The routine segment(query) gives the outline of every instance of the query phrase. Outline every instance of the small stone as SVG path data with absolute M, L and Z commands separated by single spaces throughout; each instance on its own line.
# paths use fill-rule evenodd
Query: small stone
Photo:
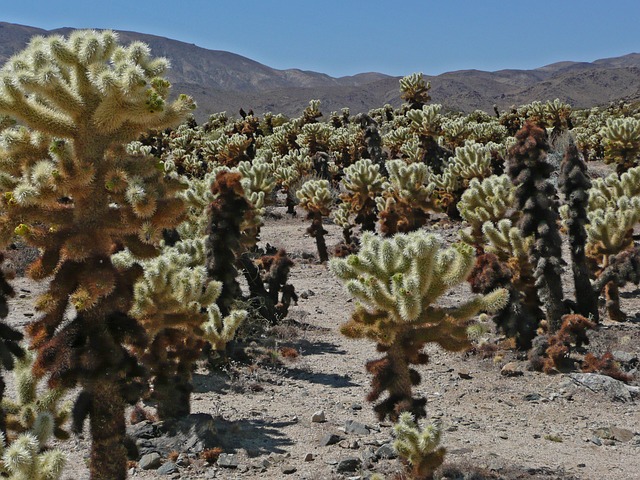
M 359 458 L 355 457 L 349 457 L 339 461 L 336 471 L 339 473 L 343 473 L 354 472 L 358 470 L 363 462 Z
M 309 462 L 314 460 L 314 455 L 311 453 L 307 453 L 304 458 L 305 463 L 306 462 Z
M 177 457 L 176 464 L 180 467 L 185 467 L 189 465 L 190 463 L 189 459 L 187 455 L 183 453 L 182 453 Z
M 322 423 L 326 421 L 326 419 L 325 414 L 323 410 L 320 410 L 315 412 L 312 416 L 311 421 L 314 423 Z
M 368 435 L 370 432 L 369 428 L 365 425 L 359 422 L 352 420 L 347 420 L 345 423 L 345 432 L 349 434 L 364 435 Z
M 159 468 L 158 467 L 157 473 L 160 475 L 170 475 L 175 473 L 178 472 L 178 468 L 176 464 L 170 461 L 165 463 Z
M 628 442 L 633 439 L 634 433 L 630 430 L 618 427 L 610 427 L 611 435 L 614 440 L 621 442 Z
M 524 396 L 524 400 L 527 401 L 539 401 L 542 397 L 540 394 L 536 393 L 532 393 Z
M 343 438 L 338 435 L 334 434 L 326 434 L 321 440 L 319 444 L 321 446 L 327 446 L 336 444 Z
M 602 444 L 602 442 L 600 438 L 595 436 L 590 439 L 590 440 L 592 443 L 598 446 L 601 446 Z
M 143 455 L 140 459 L 139 462 L 139 468 L 143 470 L 153 470 L 157 469 L 162 465 L 161 456 L 157 452 L 154 452 Z
M 235 454 L 231 454 L 221 453 L 217 461 L 217 465 L 224 468 L 237 468 L 239 464 L 238 460 Z
M 394 459 L 398 457 L 398 455 L 391 443 L 386 443 L 379 447 L 375 452 L 376 457 L 382 459 Z
M 297 468 L 291 465 L 283 465 L 281 468 L 281 472 L 284 474 L 291 474 L 296 472 L 297 470 Z
M 636 355 L 628 352 L 617 350 L 619 351 L 613 351 L 612 353 L 614 360 L 620 363 L 627 364 L 637 363 L 638 359 Z
M 502 367 L 501 371 L 501 375 L 508 377 L 522 376 L 523 375 L 523 371 L 521 370 L 516 362 L 509 362 Z
M 362 410 L 362 405 L 358 403 L 354 403 L 351 405 L 351 409 L 357 411 Z
M 468 370 L 459 370 L 458 372 L 458 376 L 462 379 L 471 379 L 473 378 Z

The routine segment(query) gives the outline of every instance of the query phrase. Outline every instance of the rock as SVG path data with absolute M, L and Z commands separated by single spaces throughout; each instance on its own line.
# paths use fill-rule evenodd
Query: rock
M 185 467 L 189 465 L 190 463 L 189 459 L 187 455 L 183 453 L 182 453 L 177 457 L 176 464 L 180 467 Z
M 376 453 L 373 448 L 374 447 L 366 447 L 361 454 L 362 459 L 364 465 L 368 466 L 378 460 L 378 456 L 377 458 Z
M 602 442 L 599 437 L 595 436 L 590 439 L 590 440 L 592 443 L 598 446 L 601 446 L 602 444 Z
M 133 424 L 128 430 L 128 434 L 132 437 L 138 439 L 148 439 L 153 438 L 157 436 L 157 429 L 154 424 L 146 420 Z
M 458 376 L 462 379 L 471 379 L 473 378 L 468 370 L 459 370 L 458 372 Z
M 612 438 L 617 441 L 622 442 L 628 442 L 632 440 L 635 434 L 630 430 L 618 427 L 611 427 L 610 430 L 611 430 Z
M 623 351 L 618 350 L 612 352 L 615 361 L 621 363 L 630 365 L 638 363 L 638 357 L 631 353 Z
M 161 456 L 156 452 L 152 452 L 154 453 L 149 453 L 142 456 L 139 461 L 139 468 L 143 470 L 153 470 L 157 469 L 162 465 Z
M 386 443 L 379 447 L 375 452 L 376 457 L 380 459 L 394 459 L 398 457 L 398 455 L 391 443 Z
M 365 425 L 359 422 L 352 420 L 347 420 L 345 423 L 345 432 L 349 434 L 364 435 L 368 435 L 370 432 L 369 428 Z
M 614 440 L 620 442 L 628 442 L 633 439 L 634 433 L 630 430 L 618 427 L 604 427 L 594 430 L 593 433 L 599 438 L 613 441 Z
M 334 434 L 326 434 L 321 440 L 319 444 L 321 446 L 326 446 L 333 445 L 339 442 L 342 438 L 341 436 Z
M 592 391 L 604 393 L 609 396 L 612 400 L 627 402 L 632 400 L 632 394 L 633 388 L 631 388 L 622 382 L 605 375 L 590 373 L 570 373 L 570 378 L 577 384 L 585 387 Z
M 289 465 L 283 465 L 281 468 L 281 472 L 284 474 L 291 474 L 296 472 L 297 470 L 297 468 L 293 466 Z
M 537 401 L 541 399 L 542 397 L 540 394 L 536 393 L 532 393 L 524 396 L 524 400 L 527 401 Z
M 501 375 L 509 377 L 521 376 L 523 375 L 523 371 L 521 370 L 516 362 L 509 362 L 502 367 L 501 371 Z
M 359 458 L 355 457 L 349 457 L 339 461 L 336 470 L 339 473 L 345 473 L 354 472 L 358 470 L 363 462 Z
M 309 462 L 314 460 L 314 455 L 311 453 L 307 453 L 304 458 L 305 463 L 306 462 Z
M 176 464 L 170 461 L 163 464 L 163 465 L 158 468 L 157 473 L 160 475 L 169 475 L 178 472 L 178 468 Z
M 351 405 L 351 409 L 355 411 L 358 411 L 363 409 L 362 405 L 358 403 L 354 403 Z
M 217 461 L 217 465 L 224 468 L 238 468 L 239 462 L 235 454 L 231 454 L 221 453 Z
M 322 423 L 326 421 L 326 419 L 325 414 L 323 410 L 318 410 L 320 411 L 317 411 L 312 415 L 311 422 L 316 423 Z

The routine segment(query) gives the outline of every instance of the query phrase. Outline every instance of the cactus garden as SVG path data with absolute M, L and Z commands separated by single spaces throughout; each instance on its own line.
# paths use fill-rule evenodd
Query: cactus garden
M 310 99 L 293 118 L 276 112 L 209 112 L 206 122 L 195 121 L 196 103 L 166 79 L 168 64 L 143 43 L 122 44 L 114 31 L 76 31 L 69 36 L 37 37 L 0 69 L 0 233 L 3 267 L 0 277 L 0 475 L 13 479 L 89 479 L 93 480 L 246 478 L 353 479 L 633 479 L 640 473 L 640 373 L 640 104 L 614 104 L 579 110 L 558 99 L 516 106 L 506 111 L 458 113 L 431 101 L 430 86 L 419 72 L 400 79 L 401 106 L 382 105 L 366 112 L 324 111 L 321 101 Z

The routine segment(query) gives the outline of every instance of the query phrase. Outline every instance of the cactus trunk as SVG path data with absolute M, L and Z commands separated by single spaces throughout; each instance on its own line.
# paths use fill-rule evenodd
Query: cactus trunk
M 186 380 L 178 375 L 163 376 L 157 375 L 154 385 L 154 395 L 157 401 L 157 414 L 160 419 L 178 418 L 191 414 L 190 403 L 190 395 L 193 388 L 190 379 Z
M 93 398 L 90 410 L 90 423 L 92 440 L 91 449 L 91 480 L 124 480 L 127 476 L 127 463 L 126 450 L 124 445 L 126 432 L 124 416 L 125 416 L 125 403 L 120 393 L 119 386 L 107 377 L 94 380 L 86 389 Z
M 317 212 L 310 213 L 309 216 L 312 220 L 312 224 L 307 231 L 311 237 L 315 238 L 317 248 L 319 256 L 320 262 L 325 262 L 329 260 L 328 253 L 326 243 L 324 236 L 327 232 L 323 227 L 322 218 L 321 213 Z

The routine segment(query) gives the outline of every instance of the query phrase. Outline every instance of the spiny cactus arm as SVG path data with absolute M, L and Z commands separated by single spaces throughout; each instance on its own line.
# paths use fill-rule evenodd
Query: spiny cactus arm
M 430 81 L 425 84 L 424 78 L 422 73 L 414 73 L 400 79 L 400 86 L 401 98 L 406 101 L 407 101 L 411 109 L 419 109 L 431 99 L 428 93 L 431 87 Z
M 66 455 L 60 450 L 55 449 L 40 453 L 40 449 L 36 438 L 29 434 L 22 434 L 5 449 L 2 456 L 2 469 L 9 474 L 10 480 L 57 480 L 61 477 L 66 461 Z
M 606 125 L 600 132 L 603 139 L 604 151 L 605 155 L 604 159 L 606 163 L 612 163 L 614 162 L 618 164 L 618 173 L 624 172 L 634 165 L 636 159 L 640 151 L 640 120 L 634 118 L 629 117 L 625 118 L 618 118 L 608 119 Z
M 207 340 L 212 346 L 214 350 L 221 351 L 225 348 L 227 343 L 232 340 L 235 334 L 248 315 L 248 312 L 244 310 L 232 310 L 229 315 L 223 318 L 218 307 L 213 304 L 208 310 L 208 320 L 201 327 L 203 334 L 203 338 Z
M 324 216 L 328 216 L 334 200 L 328 180 L 307 180 L 296 193 L 296 197 L 300 200 L 300 206 L 309 212 L 317 212 Z
M 443 462 L 446 451 L 443 447 L 438 448 L 441 440 L 441 430 L 432 424 L 423 429 L 421 429 L 410 412 L 403 412 L 394 426 L 394 432 L 396 436 L 393 446 L 400 456 L 407 460 L 412 468 L 412 477 L 418 479 L 425 479 L 432 478 L 434 472 Z

